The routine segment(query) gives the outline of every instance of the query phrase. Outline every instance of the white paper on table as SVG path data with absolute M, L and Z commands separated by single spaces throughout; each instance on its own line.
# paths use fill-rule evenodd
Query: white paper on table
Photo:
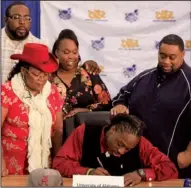
M 90 175 L 73 175 L 73 187 L 124 187 L 124 177 L 122 176 L 108 176 Z

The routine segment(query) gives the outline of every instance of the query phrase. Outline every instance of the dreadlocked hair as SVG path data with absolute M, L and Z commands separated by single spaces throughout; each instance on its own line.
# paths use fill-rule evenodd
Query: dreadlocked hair
M 140 120 L 140 119 L 133 115 L 122 114 L 118 114 L 118 115 L 111 117 L 111 127 L 113 127 L 114 126 L 116 131 L 119 132 L 127 132 L 139 137 L 142 136 L 143 132 L 143 130 L 145 127 L 145 126 L 144 122 Z
M 29 69 L 29 68 L 31 65 L 26 62 L 20 61 L 17 63 L 16 63 L 10 72 L 8 76 L 8 79 L 7 80 L 9 81 L 17 74 L 21 72 L 21 68 L 23 67 L 27 69 Z

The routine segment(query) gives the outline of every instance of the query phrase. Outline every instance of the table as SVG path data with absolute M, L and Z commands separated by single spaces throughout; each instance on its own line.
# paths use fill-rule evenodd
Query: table
M 17 186 L 26 186 L 27 178 L 29 176 L 25 175 L 10 175 L 6 177 L 2 177 L 2 187 L 5 186 L 12 186 L 10 187 Z M 182 187 L 184 181 L 180 179 L 174 179 L 176 180 L 160 181 L 156 182 L 158 181 L 148 182 L 143 182 L 137 185 L 137 186 L 142 187 L 152 187 L 156 186 L 161 187 L 173 186 Z M 63 178 L 64 184 L 64 186 L 72 186 L 72 178 Z

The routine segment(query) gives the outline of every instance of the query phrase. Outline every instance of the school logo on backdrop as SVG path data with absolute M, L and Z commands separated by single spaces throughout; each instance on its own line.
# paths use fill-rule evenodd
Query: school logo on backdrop
M 102 37 L 98 40 L 92 40 L 91 42 L 92 48 L 98 51 L 99 50 L 103 49 L 104 47 L 104 37 Z
M 92 21 L 109 21 L 106 19 L 106 15 L 105 11 L 97 9 L 93 9 L 95 10 L 88 10 L 88 19 L 85 20 Z
M 138 9 L 133 10 L 135 11 L 129 13 L 125 13 L 125 20 L 131 23 L 137 21 L 139 12 L 138 13 Z
M 157 22 L 175 22 L 176 21 L 174 17 L 174 12 L 172 11 L 166 10 L 162 10 L 160 11 L 156 11 L 155 14 L 155 19 L 152 21 Z
M 139 41 L 135 39 L 122 39 L 121 42 L 121 46 L 119 50 L 141 50 L 139 43 Z
M 129 78 L 135 76 L 136 74 L 136 70 L 137 68 L 135 64 L 133 64 L 133 65 L 129 67 L 123 68 L 123 72 L 124 76 Z
M 59 17 L 62 19 L 67 20 L 71 18 L 71 12 L 72 14 L 71 8 L 67 8 L 69 9 L 59 10 Z
M 191 51 L 191 40 L 185 40 L 185 50 L 187 51 Z
M 99 66 L 99 67 L 101 71 L 99 75 L 102 76 L 107 76 L 104 70 L 104 66 L 102 65 Z

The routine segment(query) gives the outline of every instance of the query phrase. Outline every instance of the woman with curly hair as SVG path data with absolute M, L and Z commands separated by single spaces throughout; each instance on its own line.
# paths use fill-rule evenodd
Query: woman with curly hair
M 62 109 L 64 114 L 64 118 L 70 117 L 74 115 L 79 112 L 97 111 L 110 110 L 111 102 L 110 95 L 105 85 L 101 79 L 99 75 L 89 74 L 84 67 L 79 65 L 80 60 L 79 49 L 79 43 L 77 37 L 73 31 L 69 29 L 65 29 L 60 32 L 58 37 L 53 46 L 52 53 L 58 58 L 59 62 L 59 67 L 57 71 L 51 77 L 50 81 L 56 85 L 62 97 L 65 102 Z

